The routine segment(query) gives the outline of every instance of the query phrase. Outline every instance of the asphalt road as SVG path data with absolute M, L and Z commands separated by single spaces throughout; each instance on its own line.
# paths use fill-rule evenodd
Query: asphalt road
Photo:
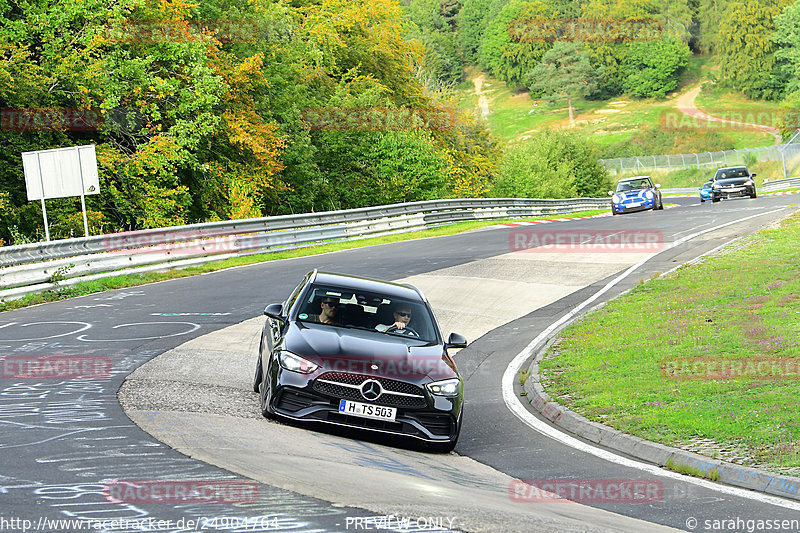
M 270 263 L 57 302 L 0 314 L 0 353 L 8 357 L 64 355 L 110 361 L 112 372 L 105 378 L 70 380 L 0 378 L 0 448 L 3 452 L 0 468 L 0 529 L 74 530 L 78 527 L 40 523 L 41 518 L 96 520 L 174 520 L 161 530 L 180 530 L 179 520 L 200 519 L 208 529 L 341 531 L 355 529 L 356 520 L 375 515 L 354 506 L 344 507 L 259 483 L 257 501 L 237 504 L 161 504 L 115 503 L 107 498 L 109 480 L 191 479 L 241 481 L 242 477 L 185 456 L 156 441 L 126 418 L 115 396 L 125 376 L 146 361 L 189 340 L 258 316 L 266 304 L 282 300 L 305 272 L 314 268 L 387 279 L 400 279 L 467 264 L 510 252 L 509 229 L 503 228 L 440 238 L 419 240 Z M 467 414 L 457 452 L 517 479 L 652 479 L 649 475 L 561 446 L 525 427 L 502 406 L 499 382 L 506 364 L 537 334 L 605 283 L 603 279 L 481 336 L 458 354 L 459 367 L 467 380 Z M 795 196 L 726 201 L 715 205 L 699 205 L 696 199 L 677 199 L 680 208 L 565 223 L 574 231 L 637 229 L 660 233 L 668 243 L 702 229 L 763 214 L 669 250 L 643 266 L 611 293 L 622 291 L 656 272 L 663 272 L 737 236 L 750 233 L 785 215 Z M 704 520 L 753 520 L 798 519 L 800 511 L 753 498 L 723 493 L 670 477 L 663 478 L 664 498 L 648 504 L 588 504 L 658 524 L 690 530 L 686 520 L 693 516 L 700 522 L 695 531 L 704 531 Z M 155 529 L 153 522 L 103 523 L 104 531 Z M 747 526 L 730 528 L 721 523 L 714 531 L 742 530 Z M 464 293 L 465 305 L 481 305 Z M 184 523 L 183 530 L 204 529 Z M 393 523 L 381 523 L 389 531 Z

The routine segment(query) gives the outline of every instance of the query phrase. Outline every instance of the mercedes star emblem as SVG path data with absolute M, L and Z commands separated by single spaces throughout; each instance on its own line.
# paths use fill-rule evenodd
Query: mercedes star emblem
M 377 380 L 370 379 L 363 382 L 360 389 L 362 397 L 367 400 L 372 401 L 376 400 L 382 394 L 383 390 L 380 383 Z

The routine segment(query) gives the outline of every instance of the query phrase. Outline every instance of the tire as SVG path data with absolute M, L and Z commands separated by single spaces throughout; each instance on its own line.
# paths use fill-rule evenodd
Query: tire
M 255 373 L 253 383 L 253 392 L 260 392 L 260 384 L 262 380 L 262 366 L 261 357 L 260 353 L 257 361 Z
M 750 196 L 750 198 L 754 199 L 757 198 L 757 193 L 756 195 L 755 189 L 754 191 Z
M 620 213 L 612 208 L 611 213 L 612 211 L 612 215 L 619 215 Z
M 663 210 L 664 208 L 663 203 L 663 199 L 661 198 L 659 198 L 658 206 L 658 210 Z
M 270 419 L 275 417 L 275 413 L 270 406 L 271 399 L 271 395 L 268 391 L 269 386 L 266 381 L 261 381 L 259 388 L 260 405 L 262 416 L 265 418 Z
M 703 204 L 706 200 L 702 197 L 700 199 L 701 204 L 702 202 Z
M 720 198 L 712 195 L 712 203 L 716 203 L 720 202 Z

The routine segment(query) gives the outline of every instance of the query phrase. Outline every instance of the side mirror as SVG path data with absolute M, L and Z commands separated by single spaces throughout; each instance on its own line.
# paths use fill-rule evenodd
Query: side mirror
M 457 333 L 451 333 L 445 346 L 447 349 L 452 348 L 466 348 L 467 344 L 467 341 L 465 337 Z
M 757 176 L 758 175 L 754 173 L 749 176 L 752 178 L 753 178 Z
M 613 196 L 614 192 L 612 191 L 608 191 L 608 195 L 611 196 Z
M 269 304 L 264 310 L 264 315 L 270 318 L 283 321 L 286 317 L 283 316 L 283 309 L 282 304 Z

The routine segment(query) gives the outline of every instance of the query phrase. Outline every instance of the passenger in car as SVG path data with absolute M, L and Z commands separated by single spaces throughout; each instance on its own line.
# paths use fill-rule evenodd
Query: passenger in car
M 412 316 L 410 307 L 408 305 L 400 303 L 394 307 L 393 312 L 394 323 L 386 325 L 382 324 L 378 324 L 375 328 L 379 331 L 384 332 L 393 327 L 399 330 L 404 330 L 410 321 Z
M 309 315 L 308 320 L 325 324 L 336 325 L 340 325 L 340 321 L 338 315 L 339 301 L 334 298 L 326 297 L 322 299 L 320 306 L 320 313 L 317 315 Z

